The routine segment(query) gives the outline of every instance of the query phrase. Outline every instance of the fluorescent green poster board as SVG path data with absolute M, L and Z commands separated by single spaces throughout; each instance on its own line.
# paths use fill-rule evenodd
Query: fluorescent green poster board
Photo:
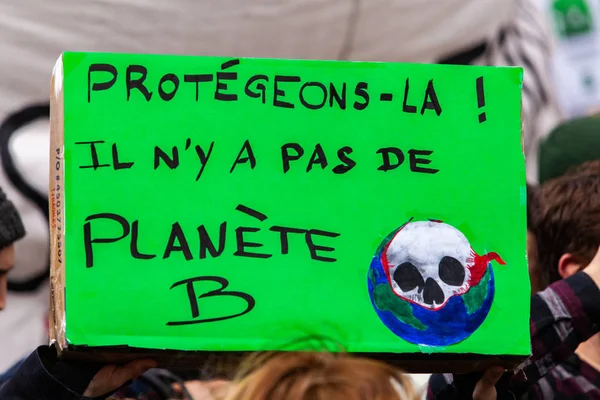
M 142 55 L 67 53 L 63 55 L 64 147 L 54 149 L 64 180 L 64 240 L 66 338 L 71 346 L 127 346 L 156 349 L 224 351 L 282 349 L 310 335 L 325 336 L 352 352 L 425 353 L 529 354 L 529 287 L 525 246 L 525 175 L 521 139 L 521 68 L 507 68 Z

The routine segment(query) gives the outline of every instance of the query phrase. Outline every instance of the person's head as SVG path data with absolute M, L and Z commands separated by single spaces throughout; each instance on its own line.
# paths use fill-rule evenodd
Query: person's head
M 345 354 L 306 352 L 285 352 L 273 356 L 262 362 L 254 362 L 248 370 L 242 372 L 242 377 L 232 384 L 223 399 L 228 400 L 274 400 L 278 399 L 299 400 L 416 400 L 417 398 L 409 379 L 391 366 L 371 360 L 351 357 Z
M 527 189 L 527 255 L 529 268 L 529 272 L 532 292 L 535 293 L 544 289 L 543 281 L 538 262 L 536 238 L 537 221 L 540 211 L 539 189 L 527 183 L 526 191 Z
M 548 284 L 569 276 L 584 268 L 593 258 L 600 244 L 600 162 L 592 161 L 581 165 L 571 170 L 565 175 L 547 182 L 542 187 L 541 192 L 542 204 L 541 211 L 537 220 L 536 236 L 538 259 L 539 265 L 543 272 L 544 283 Z
M 20 216 L 18 212 L 11 201 L 7 199 L 6 195 L 0 188 L 0 310 L 4 309 L 6 303 L 7 281 L 7 274 L 12 269 L 14 262 L 14 242 L 22 238 L 25 234 L 25 230 Z

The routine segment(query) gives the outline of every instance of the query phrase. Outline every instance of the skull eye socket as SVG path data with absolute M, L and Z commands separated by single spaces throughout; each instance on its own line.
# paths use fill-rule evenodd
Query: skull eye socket
M 423 278 L 417 268 L 410 262 L 406 262 L 399 265 L 396 269 L 393 274 L 393 280 L 397 283 L 401 290 L 405 292 L 413 290 L 413 289 L 422 287 L 424 284 Z
M 465 278 L 465 270 L 462 264 L 458 260 L 454 258 L 449 256 L 444 256 L 441 260 L 439 264 L 439 276 L 441 280 L 445 283 L 449 285 L 456 286 L 462 286 L 464 282 Z

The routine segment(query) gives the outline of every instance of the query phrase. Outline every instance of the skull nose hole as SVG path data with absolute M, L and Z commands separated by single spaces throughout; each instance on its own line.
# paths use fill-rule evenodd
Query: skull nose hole
M 396 269 L 393 274 L 393 279 L 403 292 L 407 292 L 412 290 L 416 288 L 422 288 L 424 284 L 423 278 L 417 268 L 410 262 L 406 262 L 399 265 Z
M 424 285 L 423 296 L 423 301 L 427 304 L 431 305 L 438 304 L 442 304 L 445 298 L 444 294 L 442 290 L 436 281 L 432 278 L 428 278 Z

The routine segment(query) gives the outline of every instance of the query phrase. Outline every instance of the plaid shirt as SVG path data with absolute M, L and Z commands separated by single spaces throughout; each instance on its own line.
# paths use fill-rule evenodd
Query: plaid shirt
M 554 283 L 544 291 L 532 296 L 531 305 L 531 335 L 532 355 L 514 371 L 501 380 L 497 386 L 499 400 L 524 398 L 537 399 L 600 399 L 600 373 L 577 357 L 574 352 L 581 343 L 600 331 L 600 291 L 594 282 L 587 274 L 580 272 L 566 279 Z M 427 394 L 427 400 L 439 400 L 460 398 L 473 388 L 461 388 L 462 381 L 474 386 L 477 379 L 454 378 L 453 374 L 432 375 Z

